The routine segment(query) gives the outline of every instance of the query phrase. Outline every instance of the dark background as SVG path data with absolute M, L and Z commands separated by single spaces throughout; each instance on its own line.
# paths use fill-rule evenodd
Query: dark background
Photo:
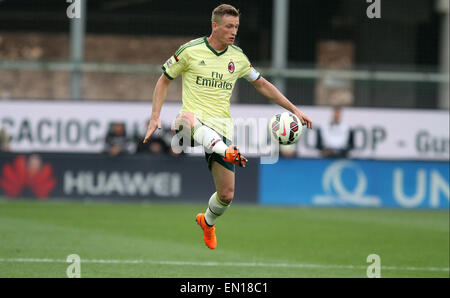
M 434 10 L 435 1 L 413 0 L 382 0 L 382 19 L 368 19 L 365 12 L 369 4 L 364 0 L 291 0 L 290 7 L 288 60 L 294 63 L 310 63 L 315 61 L 316 42 L 323 39 L 350 40 L 356 42 L 358 49 L 356 59 L 356 64 L 374 67 L 382 65 L 426 66 L 432 68 L 437 66 L 439 29 L 439 14 Z M 209 35 L 211 11 L 225 1 L 207 0 L 164 1 L 148 0 L 88 0 L 88 10 L 87 33 L 141 35 L 189 35 L 198 36 Z M 69 32 L 69 24 L 65 12 L 69 4 L 61 0 L 2 0 L 0 4 L 0 27 L 2 31 Z M 269 61 L 271 53 L 272 0 L 231 0 L 225 2 L 233 5 L 241 11 L 241 25 L 239 29 L 238 42 L 252 60 L 259 61 Z
M 366 15 L 366 9 L 371 4 L 364 0 L 291 0 L 289 8 L 288 49 L 288 68 L 315 68 L 317 60 L 317 45 L 322 40 L 349 41 L 355 46 L 355 52 L 353 69 L 429 72 L 439 72 L 439 44 L 441 16 L 435 9 L 436 1 L 422 0 L 381 0 L 381 19 L 369 19 Z M 87 34 L 131 35 L 142 36 L 204 36 L 210 34 L 210 19 L 213 8 L 225 2 L 233 5 L 241 11 L 241 17 L 238 38 L 236 42 L 244 51 L 256 68 L 270 66 L 273 11 L 273 0 L 231 0 L 227 1 L 205 0 L 166 1 L 148 0 L 88 0 Z M 70 24 L 65 12 L 70 4 L 62 0 L 1 0 L 0 5 L 0 32 L 49 32 L 58 33 L 70 31 Z M 354 85 L 354 98 L 353 106 L 407 108 L 438 108 L 438 83 L 361 81 L 355 80 Z M 294 80 L 289 79 L 287 83 L 286 95 L 295 105 L 314 105 L 316 81 L 312 79 Z M 246 82 L 237 82 L 239 103 L 269 103 L 260 95 Z

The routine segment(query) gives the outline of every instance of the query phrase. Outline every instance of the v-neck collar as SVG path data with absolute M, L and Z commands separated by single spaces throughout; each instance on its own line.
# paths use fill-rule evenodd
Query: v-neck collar
M 225 53 L 228 49 L 228 45 L 227 47 L 224 51 L 220 52 L 217 52 L 214 48 L 210 47 L 212 46 L 208 43 L 207 38 L 205 35 L 204 40 L 206 45 L 216 56 L 220 56 Z

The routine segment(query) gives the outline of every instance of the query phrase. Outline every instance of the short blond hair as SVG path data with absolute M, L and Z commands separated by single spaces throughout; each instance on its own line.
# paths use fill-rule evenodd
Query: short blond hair
M 229 15 L 237 17 L 241 16 L 239 10 L 234 7 L 231 5 L 225 4 L 221 4 L 213 10 L 211 20 L 211 22 L 218 22 L 218 20 L 222 18 L 225 15 Z

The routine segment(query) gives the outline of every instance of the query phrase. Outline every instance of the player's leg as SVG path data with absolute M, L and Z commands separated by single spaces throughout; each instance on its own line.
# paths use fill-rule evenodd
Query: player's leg
M 192 137 L 192 130 L 194 126 L 201 123 L 196 118 L 193 113 L 188 112 L 184 112 L 177 115 L 173 122 L 173 131 L 178 137 L 182 142 L 179 144 L 183 144 L 183 146 L 194 146 L 194 141 Z
M 228 148 L 228 146 L 223 142 L 221 137 L 213 130 L 207 126 L 203 125 L 195 116 L 192 112 L 184 112 L 179 114 L 175 120 L 175 126 L 178 131 L 182 130 L 183 138 L 194 139 L 197 143 L 202 145 L 208 152 L 214 152 L 221 155 L 221 156 L 225 156 L 225 153 Z
M 202 227 L 204 234 L 204 240 L 206 245 L 211 249 L 215 249 L 217 246 L 217 242 L 215 232 L 215 225 L 217 218 L 225 212 L 233 200 L 234 194 L 235 177 L 234 172 L 234 166 L 227 164 L 223 161 L 219 159 L 211 162 L 211 170 L 216 187 L 216 192 L 210 197 L 206 211 L 197 215 L 196 220 L 198 224 Z
M 205 213 L 205 219 L 208 225 L 215 225 L 217 218 L 223 214 L 227 209 L 231 203 L 234 197 L 235 179 L 235 173 L 232 171 L 226 168 L 217 162 L 213 162 L 211 166 L 211 170 L 216 188 L 216 192 L 212 196 L 209 201 L 208 207 Z
M 213 152 L 223 157 L 227 161 L 245 168 L 247 161 L 240 153 L 238 147 L 231 145 L 229 146 L 224 142 L 219 134 L 208 126 L 202 124 L 195 116 L 192 112 L 184 112 L 179 114 L 175 120 L 175 130 L 182 130 L 183 138 L 191 139 L 192 138 L 198 143 L 202 145 L 208 153 Z
M 178 114 L 175 120 L 175 130 L 179 131 L 183 129 L 184 128 L 188 128 L 188 130 L 192 129 L 195 125 L 201 124 L 200 122 L 195 116 L 192 112 L 184 112 L 179 114 Z

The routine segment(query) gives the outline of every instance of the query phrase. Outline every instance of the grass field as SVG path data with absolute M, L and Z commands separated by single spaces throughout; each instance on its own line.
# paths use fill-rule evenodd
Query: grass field
M 193 222 L 196 213 L 205 209 L 204 205 L 45 202 L 0 200 L 0 277 L 65 277 L 69 263 L 64 262 L 69 254 L 78 254 L 81 258 L 81 277 L 355 277 L 365 278 L 368 264 L 365 259 L 371 254 L 378 254 L 381 259 L 381 277 L 449 277 L 449 211 L 297 208 L 233 205 L 217 223 L 218 249 L 211 251 L 204 245 L 200 228 Z

